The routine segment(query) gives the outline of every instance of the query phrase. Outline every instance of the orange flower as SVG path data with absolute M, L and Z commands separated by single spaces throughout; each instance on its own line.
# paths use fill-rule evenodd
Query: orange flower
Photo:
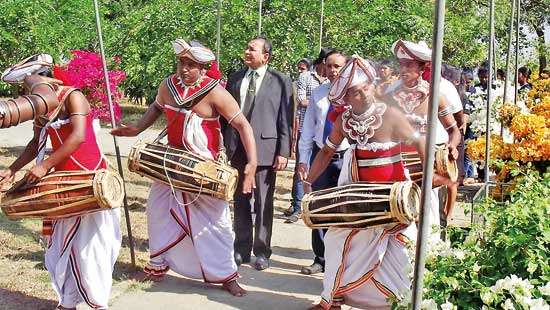
M 515 139 L 520 140 L 532 134 L 542 131 L 546 126 L 546 121 L 544 117 L 539 115 L 531 114 L 526 115 L 518 115 L 512 119 L 511 124 L 509 128 L 514 135 Z

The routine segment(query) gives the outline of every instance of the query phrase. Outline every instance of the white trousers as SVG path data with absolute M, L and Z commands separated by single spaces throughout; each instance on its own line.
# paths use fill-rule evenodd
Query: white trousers
M 76 217 L 58 220 L 53 223 L 53 231 L 45 255 L 45 264 L 51 278 L 52 284 L 59 298 L 59 305 L 67 308 L 71 308 L 82 302 L 95 309 L 107 309 L 112 282 L 112 272 L 121 246 L 120 215 L 120 209 L 113 209 Z
M 176 190 L 175 198 L 169 186 L 157 182 L 152 185 L 148 202 L 147 211 L 150 256 L 149 271 L 158 274 L 163 274 L 170 269 L 184 276 L 203 280 L 210 283 L 224 283 L 238 278 L 237 267 L 234 261 L 233 250 L 234 236 L 228 203 L 208 196 L 186 193 Z

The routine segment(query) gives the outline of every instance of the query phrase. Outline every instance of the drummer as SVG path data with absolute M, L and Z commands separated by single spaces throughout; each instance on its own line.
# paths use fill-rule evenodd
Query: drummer
M 399 60 L 400 68 L 400 78 L 388 87 L 386 94 L 387 101 L 402 109 L 411 124 L 419 134 L 426 135 L 430 86 L 428 82 L 422 79 L 422 75 L 427 63 L 431 61 L 432 50 L 422 41 L 418 43 L 401 40 L 397 40 L 393 45 L 392 51 Z M 456 121 L 453 116 L 453 109 L 446 100 L 451 97 L 445 95 L 444 81 L 442 79 L 442 95 L 439 100 L 438 113 L 438 120 L 436 126 L 436 144 L 447 145 L 451 160 L 456 160 L 458 156 L 457 146 L 462 139 Z M 438 194 L 438 186 L 447 186 L 447 199 L 444 209 L 444 213 L 448 218 L 455 202 L 459 184 L 444 176 L 434 173 L 434 186 L 428 219 L 431 227 L 440 225 L 440 216 Z M 435 242 L 441 238 L 436 228 L 430 232 L 430 241 Z M 405 146 L 401 149 L 406 152 L 414 152 L 415 150 Z M 452 84 L 450 88 L 454 91 Z
M 238 275 L 233 253 L 234 236 L 228 202 L 204 195 L 200 195 L 181 191 L 156 181 L 151 187 L 147 209 L 150 259 L 144 271 L 149 279 L 160 281 L 169 269 L 188 277 L 201 279 L 209 283 L 219 283 L 234 296 L 242 296 L 247 292 L 237 284 Z M 136 136 L 153 124 L 158 117 L 164 113 L 167 119 L 168 145 L 187 150 L 212 160 L 224 155 L 220 132 L 219 116 L 226 118 L 229 124 L 238 131 L 247 155 L 248 163 L 243 171 L 244 177 L 243 193 L 250 193 L 255 184 L 254 178 L 257 161 L 255 143 L 251 127 L 231 95 L 219 85 L 219 80 L 210 77 L 207 71 L 215 57 L 211 50 L 196 41 L 187 42 L 179 38 L 173 44 L 177 62 L 177 71 L 161 82 L 156 99 L 136 125 L 117 128 L 110 132 L 117 136 Z
M 16 172 L 36 158 L 36 164 L 25 174 L 26 184 L 35 184 L 51 170 L 60 171 L 90 171 L 107 168 L 107 163 L 99 148 L 92 125 L 93 118 L 90 114 L 90 105 L 86 98 L 77 88 L 69 87 L 70 83 L 31 74 L 39 72 L 46 75 L 51 74 L 52 64 L 31 58 L 28 62 L 20 63 L 4 72 L 2 80 L 9 83 L 23 83 L 26 93 L 57 97 L 60 106 L 48 115 L 49 121 L 38 117 L 34 123 L 34 136 L 19 157 L 6 169 L 0 171 L 0 187 L 5 183 L 12 182 Z M 119 209 L 110 209 L 90 214 L 66 218 L 53 221 L 51 226 L 45 226 L 44 232 L 48 235 L 45 257 L 45 265 L 59 299 L 58 309 L 75 309 L 78 304 L 83 302 L 95 309 L 107 309 L 112 282 L 112 272 L 121 246 L 120 215 Z M 51 140 L 53 151 L 46 159 L 44 155 L 47 137 Z M 64 69 L 56 68 L 54 72 L 61 73 Z M 31 73 L 28 68 L 35 68 Z
M 352 144 L 344 156 L 344 161 L 339 180 L 339 186 L 360 181 L 379 182 L 393 182 L 406 180 L 404 165 L 401 158 L 400 143 L 404 142 L 415 147 L 423 160 L 425 140 L 415 133 L 402 112 L 398 108 L 376 101 L 374 81 L 377 73 L 370 63 L 358 56 L 353 56 L 343 69 L 330 88 L 329 98 L 335 106 L 350 105 L 348 109 L 337 118 L 332 131 L 322 148 L 315 158 L 304 186 L 305 192 L 311 192 L 311 185 L 327 166 L 335 151 L 345 138 Z M 412 268 L 407 252 L 406 246 L 416 235 L 414 224 L 408 225 L 398 224 L 388 228 L 380 227 L 362 230 L 331 227 L 325 236 L 325 270 L 321 302 L 310 309 L 338 309 L 344 304 L 363 309 L 389 308 L 391 304 L 390 298 L 400 299 L 410 288 L 410 281 L 407 268 Z

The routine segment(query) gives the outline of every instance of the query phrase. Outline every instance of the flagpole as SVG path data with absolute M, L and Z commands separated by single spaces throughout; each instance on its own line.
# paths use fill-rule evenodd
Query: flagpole
M 109 105 L 112 128 L 117 128 L 116 123 L 112 100 L 112 98 L 108 73 L 104 48 L 102 35 L 100 17 L 99 12 L 99 8 L 97 0 L 93 0 L 95 13 L 96 24 L 101 56 L 106 89 Z M 136 268 L 135 258 L 134 241 L 132 233 L 127 199 L 125 183 L 120 152 L 117 137 L 113 136 L 115 150 L 117 161 L 118 171 L 123 180 L 124 196 L 123 202 L 128 235 L 131 258 L 131 263 L 133 268 Z
M 441 69 L 444 29 L 445 7 L 445 0 L 437 0 L 435 6 L 435 20 L 433 30 L 433 38 L 432 45 L 433 49 L 432 58 L 432 71 L 430 84 L 431 86 L 428 111 L 428 130 L 426 138 L 427 140 L 425 152 L 425 159 L 423 165 L 423 171 L 421 197 L 421 208 L 419 218 L 414 268 L 412 304 L 414 310 L 420 310 L 421 308 L 427 242 L 430 228 L 428 219 L 429 207 L 431 203 L 432 181 L 433 180 L 435 151 L 437 115 L 440 89 Z
M 493 96 L 492 85 L 493 87 L 493 59 L 495 30 L 494 27 L 494 0 L 489 0 L 489 40 L 488 63 L 488 82 L 487 91 L 486 114 L 486 131 L 485 136 L 486 140 L 485 145 L 485 174 L 484 179 L 485 193 L 485 197 L 488 197 L 489 193 L 489 175 L 490 171 L 489 167 L 490 157 L 490 139 L 491 135 L 490 116 L 490 112 Z

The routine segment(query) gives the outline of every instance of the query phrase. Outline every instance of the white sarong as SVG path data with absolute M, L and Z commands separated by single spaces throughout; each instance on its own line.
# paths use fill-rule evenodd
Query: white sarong
M 409 290 L 411 285 L 409 274 L 412 268 L 407 249 L 407 245 L 416 239 L 416 225 L 396 225 L 391 227 L 360 230 L 355 229 L 330 228 L 325 236 L 325 270 L 321 306 L 327 310 L 332 305 L 344 304 L 363 309 L 389 309 L 391 305 L 387 298 L 400 298 Z M 352 153 L 356 148 L 352 147 L 344 154 L 344 162 L 339 181 L 339 185 L 351 183 L 350 168 Z
M 95 309 L 107 309 L 112 282 L 112 273 L 121 245 L 122 237 L 119 224 L 120 220 L 120 209 L 113 209 L 80 216 L 57 220 L 53 224 L 53 231 L 45 255 L 45 265 L 50 275 L 53 287 L 59 297 L 59 305 L 69 309 L 82 302 Z
M 234 261 L 233 250 L 234 236 L 228 202 L 208 196 L 186 193 L 176 190 L 177 201 L 168 185 L 156 182 L 151 187 L 147 208 L 150 258 L 149 268 L 161 275 L 171 269 L 177 273 L 190 278 L 201 279 L 209 283 L 224 283 L 238 278 L 237 267 Z

